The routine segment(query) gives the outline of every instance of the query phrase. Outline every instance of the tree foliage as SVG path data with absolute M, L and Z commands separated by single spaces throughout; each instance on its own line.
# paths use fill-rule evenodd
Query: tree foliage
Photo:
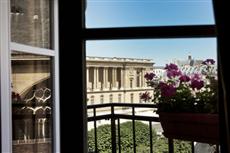
M 150 140 L 149 125 L 141 122 L 136 121 L 135 124 L 136 149 L 136 152 L 141 153 L 149 153 L 150 151 Z M 111 129 L 110 125 L 102 125 L 97 128 L 97 144 L 98 152 L 101 153 L 110 153 L 112 152 L 111 141 Z M 127 122 L 120 124 L 120 138 L 121 142 L 120 143 L 122 152 L 127 153 L 133 153 L 133 135 L 132 122 Z M 156 132 L 153 128 L 152 131 L 153 153 L 167 153 L 168 151 L 168 139 L 165 138 L 161 136 L 157 136 Z M 175 152 L 180 153 L 191 153 L 191 146 L 188 142 L 180 141 L 175 141 L 174 144 Z M 94 133 L 94 129 L 93 129 L 88 132 L 88 149 L 89 153 L 93 153 L 95 150 Z M 117 149 L 118 147 L 118 134 L 117 136 Z M 115 128 L 118 129 L 118 127 Z M 115 132 L 118 133 L 118 131 Z

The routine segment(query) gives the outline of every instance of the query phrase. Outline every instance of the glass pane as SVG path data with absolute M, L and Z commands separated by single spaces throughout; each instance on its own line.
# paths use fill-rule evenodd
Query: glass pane
M 88 104 L 98 104 L 102 102 L 104 103 L 119 102 L 133 103 L 143 102 L 140 98 L 141 93 L 151 89 L 147 86 L 144 76 L 147 72 L 153 72 L 160 77 L 165 77 L 165 69 L 166 64 L 173 63 L 177 64 L 183 73 L 190 75 L 193 73 L 202 73 L 202 61 L 209 59 L 217 60 L 216 53 L 216 38 L 200 38 L 198 39 L 176 39 L 130 40 L 116 40 L 94 41 L 86 41 L 87 81 Z M 212 71 L 216 73 L 217 65 L 215 61 L 214 70 Z
M 52 13 L 50 7 L 51 9 L 51 4 L 50 0 L 11 0 L 11 40 L 14 42 L 20 43 L 37 47 L 46 48 L 52 48 L 51 39 L 52 38 L 51 33 L 51 15 Z
M 87 0 L 86 19 L 86 28 L 113 27 L 124 27 L 147 26 L 151 26 L 174 25 L 185 25 L 214 24 L 214 18 L 213 13 L 212 0 Z
M 105 152 L 111 152 L 111 147 L 99 139 L 107 135 L 101 135 L 100 130 L 104 129 L 105 131 L 110 130 L 110 126 L 111 120 L 107 120 L 106 117 L 96 121 L 96 126 L 94 123 L 94 115 L 93 108 L 95 108 L 96 116 L 112 114 L 112 110 L 108 103 L 117 103 L 113 114 L 132 115 L 133 111 L 131 107 L 132 103 L 140 104 L 146 107 L 139 108 L 135 104 L 135 117 L 149 129 L 147 120 L 143 117 L 159 117 L 159 114 L 155 112 L 158 108 L 149 107 L 145 104 L 157 104 L 161 99 L 152 99 L 160 95 L 162 97 L 168 94 L 176 88 L 175 94 L 171 96 L 172 102 L 169 95 L 166 100 L 173 105 L 172 112 L 175 107 L 178 112 L 186 111 L 194 113 L 198 113 L 217 115 L 217 82 L 217 47 L 216 38 L 194 38 L 192 39 L 152 39 L 130 40 L 106 40 L 86 41 L 86 72 L 87 88 L 88 108 L 88 117 L 89 151 L 96 151 L 95 140 L 95 131 L 94 126 L 97 127 L 98 144 L 97 145 L 98 149 L 106 148 Z M 167 152 L 168 145 L 168 141 L 162 133 L 161 122 L 153 122 L 152 126 L 156 131 L 152 133 L 155 137 L 153 144 L 154 148 L 161 152 Z M 177 152 L 181 149 L 184 152 L 191 152 L 191 142 L 175 141 L 174 147 Z M 204 153 L 208 153 L 213 146 L 208 147 L 208 144 L 202 145 L 199 143 L 195 143 L 195 150 L 203 150 Z M 172 85 L 173 88 L 166 92 L 159 91 L 161 82 L 167 85 Z M 149 152 L 149 141 L 141 146 L 141 148 L 137 147 L 138 152 Z M 148 81 L 155 84 L 148 85 L 146 79 L 151 72 L 155 74 L 154 79 Z M 219 134 L 216 126 L 209 126 L 210 132 L 212 128 L 214 131 L 212 135 L 214 137 Z M 179 71 L 172 71 L 169 74 L 166 70 L 167 66 L 173 69 L 176 64 Z M 147 92 L 150 94 L 151 98 L 146 100 L 141 96 Z M 121 143 L 125 141 L 122 134 L 124 134 L 121 127 L 121 135 L 120 133 Z M 121 152 L 127 152 L 128 147 L 123 147 Z M 107 103 L 107 107 L 101 107 L 102 100 L 103 104 Z M 141 139 L 141 136 L 136 136 L 136 142 Z M 191 79 L 185 83 L 188 76 Z M 193 126 L 203 125 L 197 123 Z M 101 106 L 99 110 L 96 105 Z M 193 134 L 192 137 L 199 138 Z M 132 135 L 132 128 L 127 128 L 130 129 Z M 125 106 L 121 104 L 126 102 Z M 120 126 L 124 123 L 121 121 Z M 154 88 L 156 84 L 158 88 Z M 158 93 L 154 92 L 158 89 Z M 116 130 L 118 126 L 116 122 Z M 180 103 L 182 101 L 185 103 Z
M 14 51 L 11 56 L 12 72 L 12 85 L 12 119 L 13 129 L 12 133 L 13 145 L 13 152 L 16 153 L 22 152 L 25 153 L 52 153 L 52 137 L 53 129 L 52 124 L 53 120 L 52 111 L 52 90 L 51 67 L 51 61 L 50 57 L 30 54 L 26 54 Z

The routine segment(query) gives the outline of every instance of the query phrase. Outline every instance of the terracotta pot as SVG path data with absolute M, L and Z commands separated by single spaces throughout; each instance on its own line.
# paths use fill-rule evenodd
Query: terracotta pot
M 188 113 L 162 113 L 164 112 L 160 113 L 159 114 L 160 121 L 163 129 L 163 135 L 168 138 L 177 139 L 200 142 L 212 144 L 219 144 L 219 115 L 217 114 L 208 114 Z

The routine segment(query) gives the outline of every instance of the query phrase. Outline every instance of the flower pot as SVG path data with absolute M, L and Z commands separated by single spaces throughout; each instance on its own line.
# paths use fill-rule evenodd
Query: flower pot
M 187 141 L 193 141 L 212 144 L 219 144 L 219 118 L 218 114 L 209 114 L 189 113 L 168 113 L 161 112 L 159 115 L 160 120 L 163 130 L 163 135 L 168 138 L 175 139 L 179 139 Z

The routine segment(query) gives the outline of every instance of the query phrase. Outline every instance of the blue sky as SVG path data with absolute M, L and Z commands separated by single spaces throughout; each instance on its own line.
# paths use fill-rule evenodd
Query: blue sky
M 86 27 L 90 28 L 107 27 L 153 26 L 166 25 L 183 25 L 214 24 L 214 20 L 211 0 L 88 0 L 86 14 Z M 119 57 L 147 58 L 152 60 L 158 65 L 163 65 L 174 59 L 186 59 L 189 53 L 195 59 L 216 58 L 216 38 L 200 38 L 198 39 L 157 39 L 135 40 L 87 41 L 87 56 Z
M 195 59 L 201 59 L 212 58 L 216 60 L 216 38 L 208 38 L 202 39 L 203 38 L 195 39 L 154 39 L 132 40 L 117 40 L 95 41 L 87 41 L 86 48 L 87 56 L 92 56 L 115 57 L 121 57 L 140 58 L 144 58 L 151 59 L 155 62 L 157 66 L 163 66 L 167 63 L 176 59 L 182 60 L 187 59 L 188 55 L 191 55 Z
M 177 25 L 200 24 L 214 24 L 212 0 L 87 0 L 86 21 L 86 27 L 108 27 L 137 26 L 142 26 L 165 25 Z

